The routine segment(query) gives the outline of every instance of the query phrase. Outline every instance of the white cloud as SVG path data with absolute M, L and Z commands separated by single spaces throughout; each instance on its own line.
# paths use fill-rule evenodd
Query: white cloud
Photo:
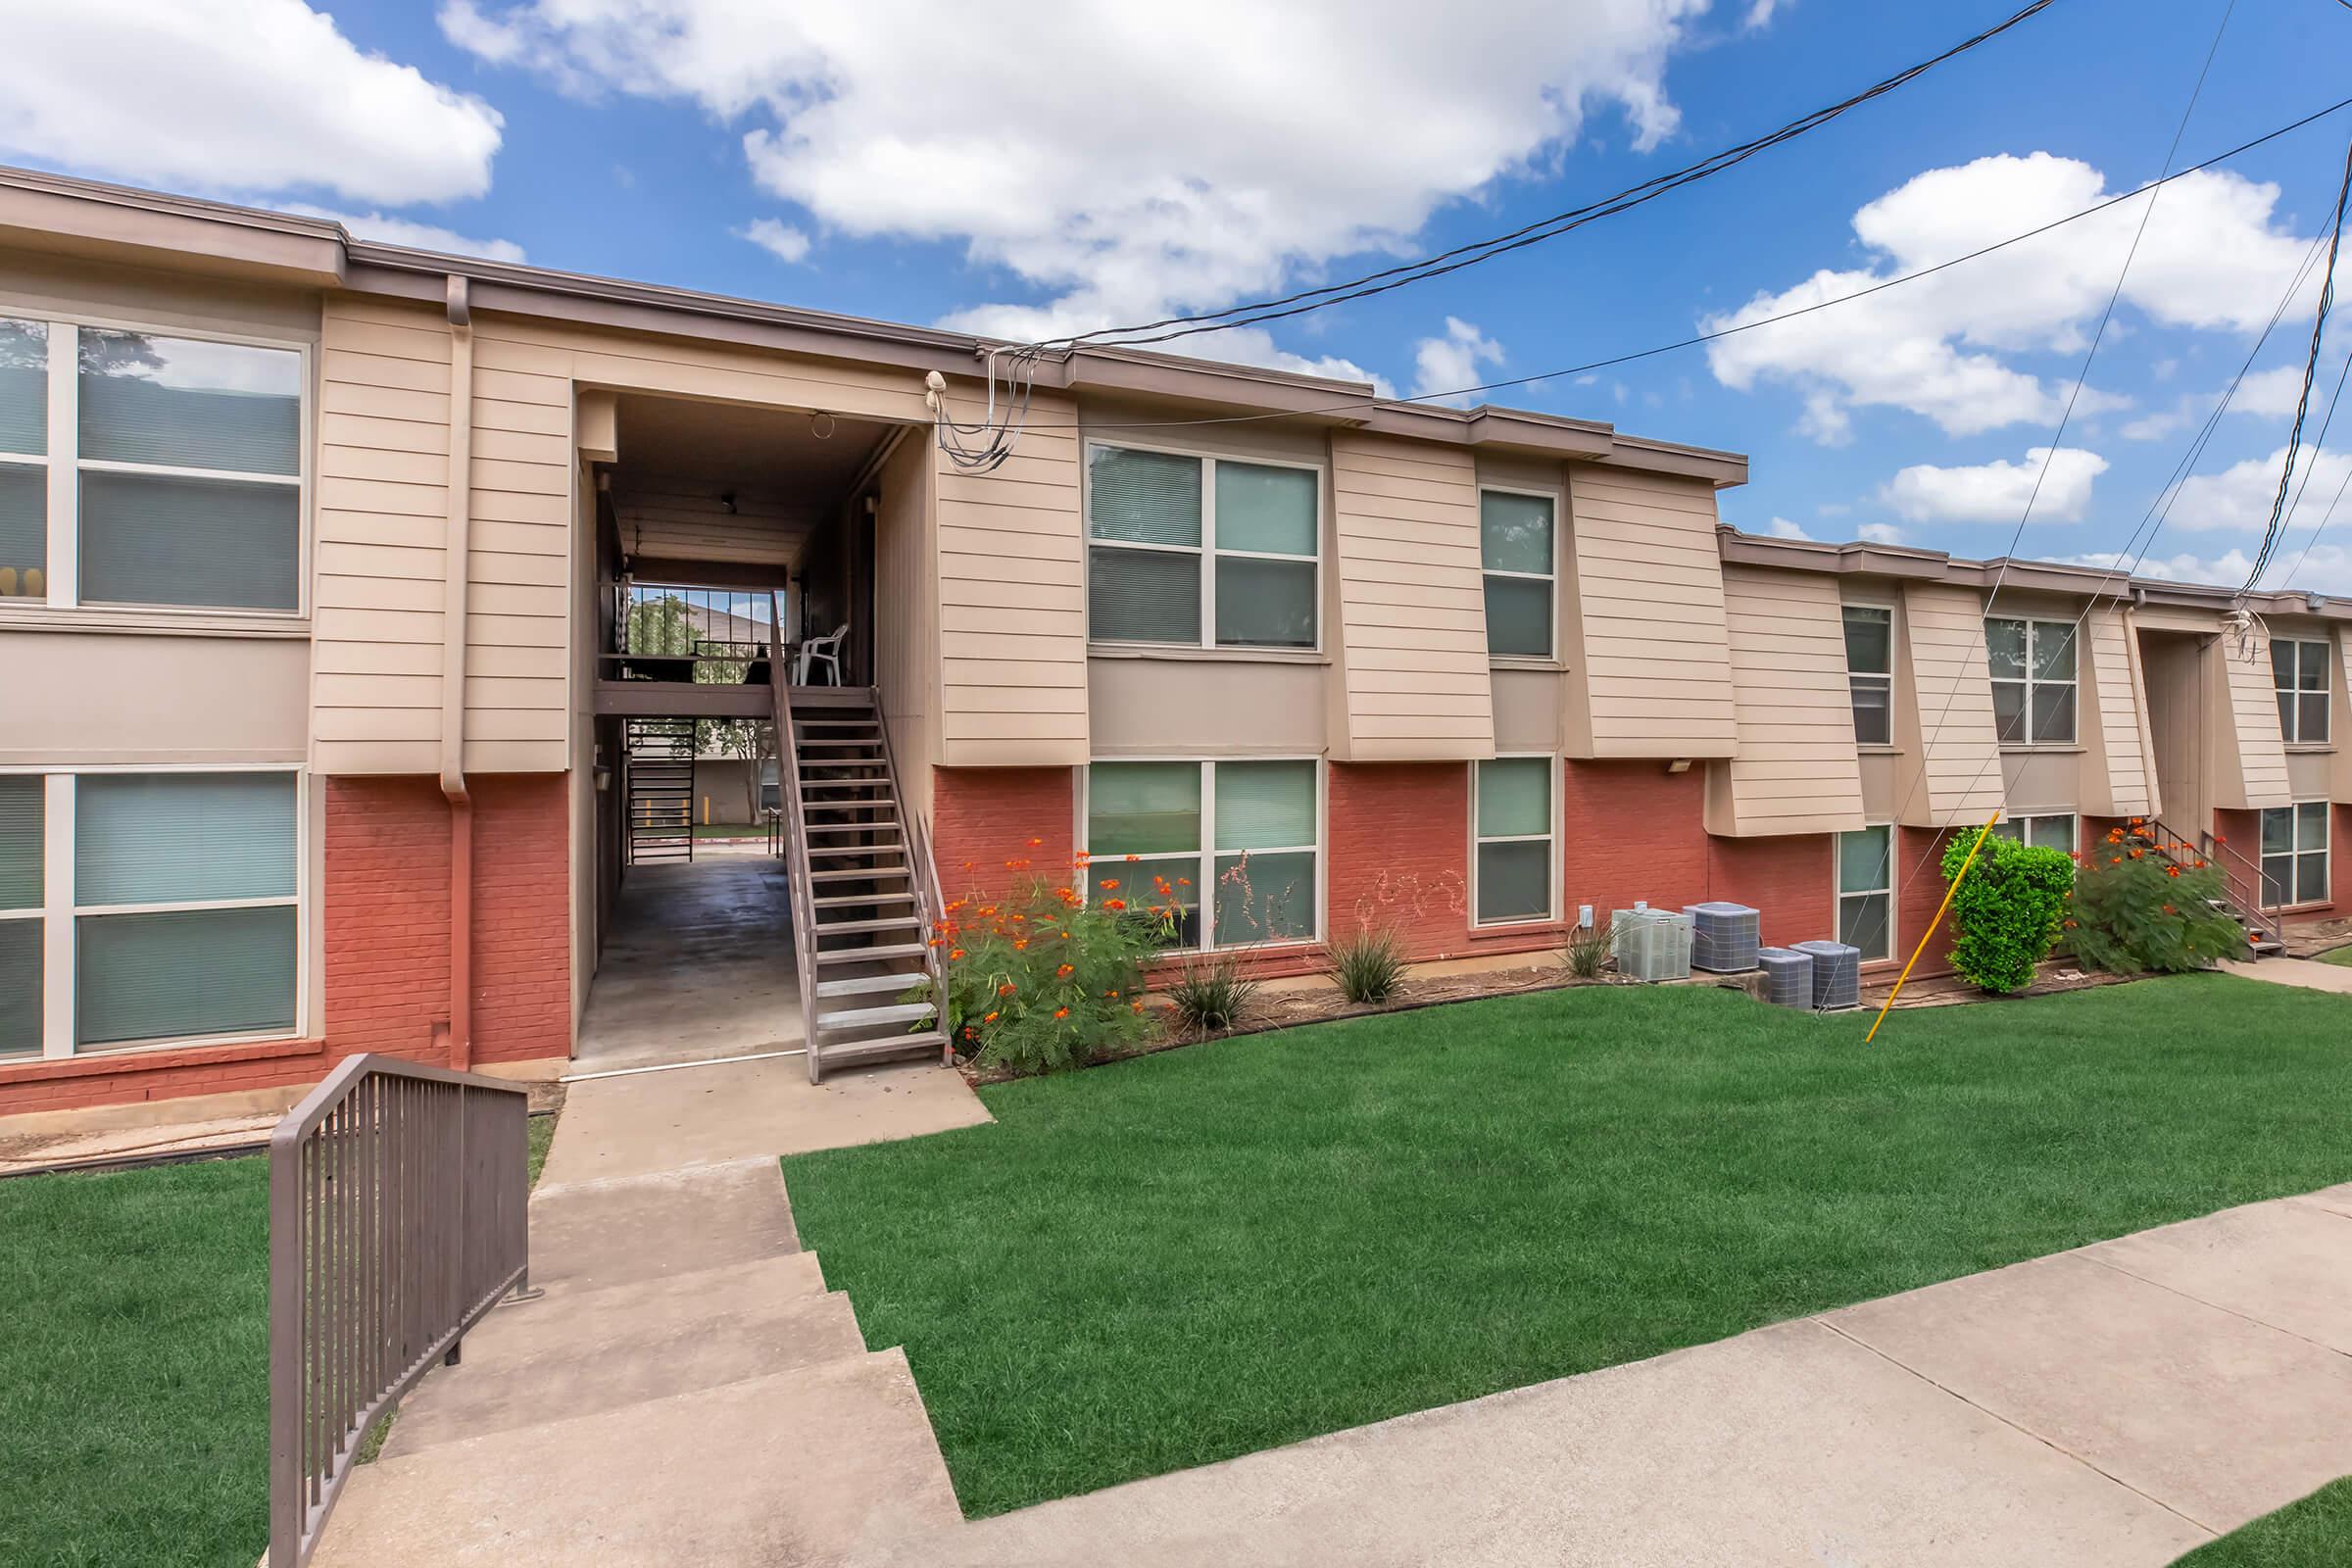
M 1768 531 L 1771 537 L 1791 540 L 1807 540 L 1812 537 L 1798 524 L 1785 517 L 1776 515 L 1769 520 Z
M 2352 598 L 2352 547 L 2319 540 L 2304 554 L 2308 532 L 2290 533 L 2258 586 L 2265 589 L 2290 588 Z M 2122 559 L 2122 572 L 2147 577 L 2236 588 L 2243 584 L 2252 563 L 2245 551 L 2234 548 L 2217 557 L 2201 557 L 2191 553 L 2145 560 L 2135 565 L 2128 555 Z M 2106 552 L 2081 556 L 2048 558 L 2064 564 L 2116 571 L 2116 557 Z
M 18 62 L 0 98 L 0 146 L 12 154 L 92 174 L 218 192 L 320 188 L 362 201 L 398 205 L 478 196 L 487 190 L 504 122 L 486 102 L 428 80 L 416 70 L 363 51 L 342 35 L 331 19 L 295 0 L 76 0 L 72 4 L 11 4 L 6 24 L 10 56 Z
M 349 214 L 298 203 L 280 205 L 280 211 L 338 221 L 355 237 L 445 254 L 477 257 L 517 264 L 526 261 L 524 249 L 513 241 L 497 238 L 477 240 L 445 227 L 379 213 Z
M 1505 358 L 1500 343 L 1484 335 L 1476 325 L 1449 315 L 1446 319 L 1444 334 L 1416 341 L 1414 396 L 1467 407 L 1473 398 L 1461 391 L 1488 379 L 1481 366 L 1500 366 Z
M 1722 383 L 1744 391 L 1766 382 L 1785 382 L 1803 396 L 1799 430 L 1828 445 L 1851 439 L 1851 411 L 1872 406 L 1906 409 L 1960 436 L 2019 423 L 2055 424 L 2073 378 L 2047 378 L 2005 363 L 2005 354 L 2047 350 L 2079 356 L 2111 291 L 2146 203 L 2143 196 L 1985 257 L 1883 292 L 1709 344 L 1709 364 Z M 1867 267 L 1820 270 L 1806 280 L 1700 322 L 1712 332 L 1851 294 L 2089 207 L 2109 194 L 2103 174 L 2082 162 L 2036 153 L 1928 171 L 1857 211 L 1852 227 L 1873 258 Z M 2279 187 L 2222 172 L 2200 172 L 2162 189 L 2123 292 L 2124 302 L 2163 325 L 2248 330 L 2266 323 L 2308 246 L 2273 221 Z M 2075 406 L 2080 416 L 2127 406 L 2130 401 L 2091 386 Z
M 1769 25 L 1783 0 L 1751 0 L 1741 24 L 1746 30 L 1759 30 Z
M 485 61 L 535 70 L 575 93 L 617 92 L 684 101 L 736 127 L 756 182 L 838 233 L 963 243 L 974 264 L 1001 269 L 1025 307 L 989 306 L 949 317 L 955 326 L 1033 338 L 1204 309 L 1321 278 L 1336 258 L 1403 250 L 1436 210 L 1556 158 L 1595 112 L 1621 112 L 1639 148 L 1653 147 L 1678 124 L 1662 83 L 1666 58 L 1708 0 L 1594 0 L 1567 26 L 1544 0 L 1512 0 L 1470 10 L 1329 0 L 1289 6 L 1200 0 L 1175 29 L 1152 12 L 1114 7 L 942 8 L 915 0 L 812 0 L 789 8 L 696 0 L 448 0 L 440 15 L 448 36 Z M 1186 349 L 1229 356 L 1237 339 Z
M 1865 542 L 1886 545 L 1899 545 L 1905 542 L 1901 530 L 1893 525 L 1883 523 L 1863 523 L 1856 529 L 1857 537 Z
M 2305 368 L 2300 364 L 2250 372 L 2241 379 L 2229 406 L 2230 413 L 2267 416 L 2291 417 L 2301 395 Z
M 805 260 L 810 249 L 811 242 L 807 233 L 772 217 L 763 217 L 735 231 L 738 236 L 758 245 L 787 264 L 797 264 Z
M 2183 396 L 2171 411 L 2150 413 L 2123 423 L 2119 431 L 2126 439 L 2140 441 L 2163 440 L 2196 422 L 2205 401 Z
M 1881 498 L 1911 522 L 2014 522 L 2024 517 L 2031 499 L 2034 520 L 2079 522 L 2085 514 L 2095 478 L 2110 466 L 2106 459 L 2083 448 L 2031 448 L 2020 463 L 1999 460 L 1973 466 L 1915 465 L 1903 468 L 1881 490 Z
M 2259 530 L 2268 523 L 2286 454 L 2283 444 L 2265 457 L 2244 460 L 2216 474 L 2195 475 L 2181 483 L 2167 514 L 2168 526 L 2189 531 Z M 2298 452 L 2295 477 L 2287 492 L 2289 508 L 2285 523 L 2291 538 L 2296 527 L 2315 523 L 2352 473 L 2352 454 L 2320 452 L 2307 445 Z

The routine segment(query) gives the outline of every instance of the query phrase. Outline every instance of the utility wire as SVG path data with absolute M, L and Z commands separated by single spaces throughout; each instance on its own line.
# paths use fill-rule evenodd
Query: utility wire
M 2348 354 L 2341 368 L 2318 435 L 2312 445 L 2312 456 L 2297 486 L 2294 498 L 2287 510 L 2280 528 L 2300 514 L 2304 497 L 2318 468 L 2320 459 L 2327 449 L 2327 439 L 2346 384 L 2347 373 L 2352 373 L 2352 354 Z M 2295 564 L 2282 578 L 2281 587 L 2288 587 L 2308 557 L 2312 547 L 2331 516 L 2344 491 L 2340 484 L 2337 496 L 2313 531 Z M 2352 482 L 2352 465 L 2348 465 L 2346 478 Z
M 1835 104 L 1814 111 L 1775 130 L 1591 203 L 1535 221 L 1514 230 L 1340 282 L 1204 313 L 1171 317 L 1127 327 L 1108 327 L 1039 341 L 1031 348 L 1068 349 L 1086 345 L 1141 346 L 1299 315 L 1441 276 L 1559 236 L 1597 220 L 1620 213 L 1730 169 L 1764 151 L 1796 138 L 1904 85 L 1940 65 L 1985 43 L 2046 10 L 2055 0 L 2034 0 L 2004 21 Z
M 2326 270 L 2315 314 L 2314 324 L 2295 413 L 2290 429 L 2278 484 L 2265 531 L 2240 594 L 2251 593 L 2267 566 L 2283 529 L 2288 492 L 2291 484 L 2334 289 L 2334 277 L 2348 197 L 2352 197 L 2352 143 L 2347 144 L 2344 170 L 2334 210 Z

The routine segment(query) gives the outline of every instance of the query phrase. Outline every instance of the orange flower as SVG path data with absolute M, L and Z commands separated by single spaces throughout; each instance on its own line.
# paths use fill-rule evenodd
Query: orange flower
M 1054 1015 L 1054 1019 L 1059 1020 L 1067 1017 L 1069 1010 L 1066 1006 L 1055 1009 Z
M 2173 878 L 2178 878 L 2180 874 L 2180 868 L 2176 866 L 2167 867 L 2167 876 Z
M 1039 837 L 1033 837 L 1028 841 L 1029 847 L 1034 848 L 1042 847 L 1044 841 Z
M 2123 859 L 2119 857 L 2110 857 L 2110 865 L 2120 865 Z
M 2068 919 L 2063 922 L 2065 927 L 2071 929 L 2077 927 L 2078 922 L 2072 919 Z
M 1103 879 L 1099 882 L 1099 887 L 1106 891 L 1115 891 L 1120 887 L 1120 881 L 1115 879 Z
M 1029 939 L 1025 938 L 1015 939 L 1012 945 L 1015 951 L 1024 951 L 1029 944 Z
M 1091 861 L 1091 852 L 1078 852 L 1074 858 L 1074 866 L 1085 866 Z
M 1142 1001 L 1137 1000 L 1131 1003 L 1131 1009 L 1136 1013 L 1141 1013 L 1144 1009 L 1144 1004 Z
M 1124 857 L 1125 860 L 1129 862 L 1138 862 L 1141 858 L 1140 855 L 1136 854 L 1129 854 Z
M 2217 833 L 2214 837 L 2216 844 L 2227 844 L 2228 841 L 2226 837 Z
M 928 940 L 928 946 L 935 948 L 943 946 L 946 940 L 943 936 L 934 936 Z
M 1116 898 L 1104 901 L 1103 908 L 1112 912 L 1122 911 L 1127 907 L 1126 901 Z
M 2193 861 L 2193 868 L 2201 869 L 2207 867 L 2207 863 L 2204 859 L 2200 858 Z
M 966 956 L 965 950 L 960 948 L 951 949 L 949 956 L 951 960 L 961 960 Z
M 2170 915 L 2179 913 L 2177 908 L 2174 905 L 2168 903 L 2162 906 L 2162 912 Z
M 1178 880 L 1178 887 L 1189 887 L 1193 885 L 1190 878 L 1179 877 Z
M 1074 890 L 1066 885 L 1054 889 L 1054 896 L 1064 900 L 1074 897 Z
M 1067 979 L 1074 973 L 1074 966 L 1063 962 L 1056 971 L 1056 978 Z
M 2134 848 L 2130 853 L 2130 858 L 2135 860 L 2144 857 L 2144 851 L 2140 849 Z
M 983 1015 L 983 1023 L 994 1023 L 1000 1018 L 1001 1014 L 996 1011 L 991 1011 Z
M 1111 989 L 1104 993 L 1105 998 L 1109 1000 L 1117 1000 L 1120 994 L 1117 989 Z
M 1012 983 L 1006 982 L 999 985 L 998 994 L 1002 997 L 1009 997 L 1015 994 L 1017 987 Z

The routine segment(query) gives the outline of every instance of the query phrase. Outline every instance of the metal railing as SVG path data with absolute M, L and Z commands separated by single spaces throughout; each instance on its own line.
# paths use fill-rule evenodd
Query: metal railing
M 908 884 L 918 924 L 918 940 L 923 944 L 925 968 L 937 1026 L 943 1038 L 943 1064 L 953 1065 L 955 1043 L 952 1038 L 941 946 L 931 941 L 944 917 L 944 903 L 925 820 L 914 808 L 901 782 L 888 723 L 877 693 L 874 712 L 887 773 L 902 824 Z
M 763 625 L 758 615 L 760 595 L 743 591 L 622 582 L 614 584 L 613 645 L 599 662 L 611 678 L 730 685 L 781 682 L 785 678 L 781 612 L 772 591 L 766 594 L 767 620 Z
M 527 1274 L 527 1092 L 514 1084 L 369 1054 L 347 1059 L 278 1123 L 270 1141 L 270 1568 L 297 1568 L 308 1561 L 363 1444 L 396 1399 L 439 1360 L 455 1364 L 463 1334 Z
M 2166 844 L 2193 845 L 2198 855 L 2221 873 L 2225 896 L 2232 911 L 2250 927 L 2274 941 L 2283 942 L 2283 925 L 2279 903 L 2265 901 L 2267 883 L 2258 866 L 2204 828 L 2192 836 L 2177 831 L 2161 820 L 2149 820 L 2141 836 L 2169 858 L 2176 858 L 2161 847 Z
M 782 843 L 788 869 L 790 902 L 804 1042 L 811 1084 L 820 1080 L 813 911 L 813 886 L 807 855 L 806 809 L 802 795 L 798 750 L 790 698 L 791 682 L 780 678 L 773 682 L 775 745 L 778 759 L 779 794 L 783 810 Z M 771 593 L 771 614 L 777 613 Z

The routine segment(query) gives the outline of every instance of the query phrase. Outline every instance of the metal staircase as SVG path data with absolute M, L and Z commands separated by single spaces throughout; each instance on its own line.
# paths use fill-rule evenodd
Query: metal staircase
M 2283 924 L 2275 904 L 2265 904 L 2265 886 L 2259 865 L 2201 829 L 2193 837 L 2180 833 L 2159 820 L 2150 820 L 2134 838 L 2164 858 L 2180 864 L 2179 857 L 2166 846 L 2195 844 L 2198 856 L 2221 872 L 2226 897 L 2209 902 L 2239 924 L 2251 952 L 2256 957 L 2286 953 Z
M 695 760 L 696 724 L 692 718 L 641 718 L 629 720 L 626 730 L 626 848 L 628 864 L 693 859 L 692 808 Z
M 898 1055 L 953 1052 L 933 1000 L 944 993 L 941 953 L 929 941 L 940 912 L 937 879 L 919 816 L 906 809 L 875 692 L 866 688 L 797 688 L 777 684 L 775 707 L 794 931 L 810 1082 L 832 1066 Z M 921 989 L 927 1000 L 901 1000 Z

